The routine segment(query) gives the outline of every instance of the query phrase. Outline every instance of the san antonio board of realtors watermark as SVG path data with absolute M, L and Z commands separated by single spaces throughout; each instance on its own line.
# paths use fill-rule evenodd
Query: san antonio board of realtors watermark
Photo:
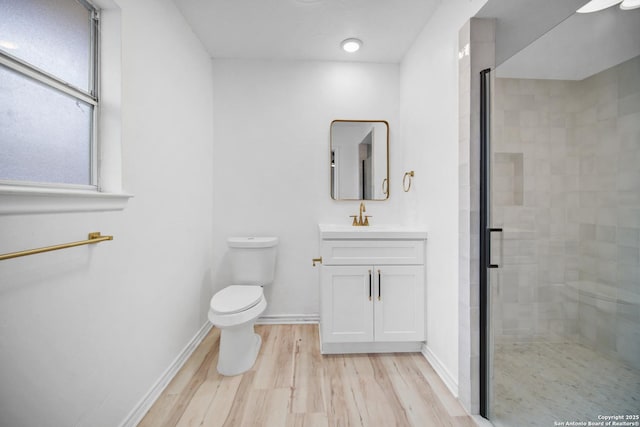
M 554 426 L 570 427 L 579 426 L 583 426 L 587 427 L 594 426 L 613 427 L 613 426 L 636 427 L 640 427 L 640 414 L 626 414 L 624 415 L 598 415 L 597 420 L 581 421 L 554 421 Z

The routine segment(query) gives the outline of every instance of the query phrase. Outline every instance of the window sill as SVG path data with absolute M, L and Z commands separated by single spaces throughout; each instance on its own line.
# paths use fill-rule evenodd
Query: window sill
M 0 215 L 28 214 L 45 213 L 78 212 L 113 211 L 124 210 L 128 201 L 133 195 L 121 193 L 110 193 L 82 190 L 55 189 L 45 188 L 32 188 L 4 185 L 0 185 Z

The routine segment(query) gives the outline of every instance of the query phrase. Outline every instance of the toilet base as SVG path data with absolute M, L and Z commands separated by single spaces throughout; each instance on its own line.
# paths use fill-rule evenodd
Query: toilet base
M 254 332 L 253 322 L 235 327 L 225 328 L 221 329 L 219 356 L 217 367 L 217 371 L 222 375 L 229 376 L 239 375 L 251 369 L 255 362 L 261 346 L 261 337 Z

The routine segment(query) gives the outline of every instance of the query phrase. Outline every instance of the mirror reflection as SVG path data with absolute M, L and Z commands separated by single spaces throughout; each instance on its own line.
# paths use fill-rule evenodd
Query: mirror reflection
M 330 136 L 331 162 L 330 167 L 330 185 L 331 197 L 335 200 L 386 200 L 389 196 L 388 184 L 389 174 L 389 127 L 387 121 L 362 120 L 358 121 L 346 120 L 335 120 L 331 123 Z

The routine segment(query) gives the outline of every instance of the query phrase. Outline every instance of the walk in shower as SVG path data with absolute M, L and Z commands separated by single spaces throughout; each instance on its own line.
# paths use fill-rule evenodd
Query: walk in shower
M 554 426 L 556 422 L 594 422 L 611 415 L 629 416 L 628 421 L 640 421 L 640 398 L 640 9 L 625 12 L 615 7 L 590 15 L 575 14 L 495 69 L 485 72 L 484 122 L 485 174 L 481 177 L 486 190 L 480 228 L 486 239 L 484 256 L 487 312 L 486 357 L 486 414 L 495 426 Z M 577 52 L 573 49 L 584 49 L 584 39 L 593 44 L 588 52 Z M 610 41 L 625 36 L 622 47 Z M 608 41 L 596 45 L 596 36 Z

